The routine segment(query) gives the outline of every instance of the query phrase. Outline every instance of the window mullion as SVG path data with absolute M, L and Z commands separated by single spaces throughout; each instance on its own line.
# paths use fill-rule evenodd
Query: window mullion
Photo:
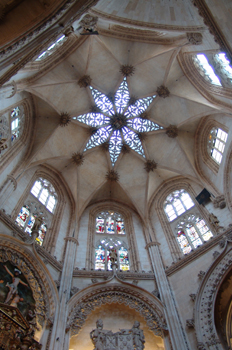
M 195 249 L 193 244 L 192 244 L 191 240 L 188 235 L 186 228 L 184 228 L 185 235 L 193 251 Z
M 198 229 L 197 225 L 194 224 L 194 227 L 197 232 L 200 239 L 201 239 L 201 240 L 203 244 L 204 240 L 201 234 L 199 229 Z

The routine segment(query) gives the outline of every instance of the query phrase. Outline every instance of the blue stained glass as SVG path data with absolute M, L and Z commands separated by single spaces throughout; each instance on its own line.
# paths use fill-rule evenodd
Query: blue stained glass
M 126 79 L 125 77 L 123 81 L 120 85 L 119 88 L 116 93 L 115 96 L 115 103 L 116 109 L 118 113 L 123 113 L 125 108 L 127 107 L 130 97 L 129 91 Z
M 131 117 L 140 116 L 138 115 L 146 111 L 149 106 L 153 100 L 154 100 L 155 96 L 153 97 L 148 97 L 137 100 L 133 105 L 130 105 L 125 113 L 125 115 L 127 118 Z
M 142 144 L 137 134 L 133 132 L 133 131 L 126 127 L 125 126 L 122 130 L 124 139 L 126 144 L 128 144 L 130 147 L 131 148 L 136 151 L 136 152 L 144 157 L 145 157 L 144 151 L 142 145 Z
M 163 129 L 164 128 L 160 126 L 152 121 L 145 119 L 139 118 L 135 118 L 133 119 L 129 119 L 127 123 L 128 126 L 132 128 L 138 132 L 146 132 L 158 130 Z
M 110 119 L 110 118 L 100 113 L 86 113 L 88 114 L 81 115 L 77 117 L 73 117 L 73 119 L 81 122 L 92 127 L 96 127 L 105 125 L 109 123 Z
M 112 115 L 116 112 L 114 112 L 114 108 L 112 103 L 107 96 L 96 89 L 90 86 L 90 89 L 95 102 L 98 108 L 100 108 L 102 112 L 104 112 L 110 115 Z
M 85 150 L 90 149 L 99 145 L 105 142 L 106 142 L 109 137 L 112 130 L 111 126 L 107 126 L 102 128 L 101 128 L 96 131 L 93 135 L 91 135 L 90 139 L 86 146 Z
M 109 151 L 111 159 L 112 164 L 114 167 L 115 161 L 116 163 L 118 157 L 120 154 L 122 146 L 122 140 L 121 135 L 119 130 L 115 130 L 117 131 L 114 131 L 110 139 L 109 147 Z

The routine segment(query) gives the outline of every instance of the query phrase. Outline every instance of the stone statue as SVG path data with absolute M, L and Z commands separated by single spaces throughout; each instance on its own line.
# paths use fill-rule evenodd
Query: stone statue
M 40 216 L 36 217 L 35 216 L 35 220 L 32 230 L 34 231 L 38 231 L 43 222 L 43 218 Z
M 103 322 L 100 318 L 98 321 L 97 319 L 96 326 L 97 328 L 90 333 L 90 337 L 95 347 L 94 350 L 104 350 L 104 345 L 105 335 L 103 329 Z
M 117 253 L 115 249 L 111 249 L 110 252 L 109 256 L 110 258 L 111 263 L 114 264 L 116 263 L 117 265 Z
M 133 340 L 134 348 L 137 350 L 143 350 L 144 348 L 145 339 L 144 337 L 143 330 L 140 329 L 140 323 L 139 321 L 135 321 L 133 327 L 132 326 Z

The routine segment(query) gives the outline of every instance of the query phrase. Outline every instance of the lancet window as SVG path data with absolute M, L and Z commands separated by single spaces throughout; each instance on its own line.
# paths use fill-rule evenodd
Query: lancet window
M 14 143 L 21 135 L 23 130 L 24 123 L 25 117 L 24 113 L 24 109 L 22 105 L 19 105 L 6 112 L 1 116 L 0 117 L 0 153 L 1 155 L 5 153 Z
M 44 51 L 37 57 L 35 61 L 39 61 L 44 59 L 49 56 L 60 46 L 64 43 L 67 38 L 65 35 L 62 35 L 54 42 Z
M 42 178 L 38 178 L 40 179 L 36 180 L 31 190 L 31 193 L 48 209 L 52 214 L 54 211 L 56 206 L 57 200 L 57 195 L 54 188 L 51 183 L 47 180 Z
M 36 242 L 41 245 L 42 245 L 45 236 L 47 231 L 46 215 L 41 207 L 36 207 L 38 206 L 34 203 L 30 203 L 32 204 L 30 205 L 25 204 L 21 209 L 16 219 L 16 224 L 21 228 L 28 234 L 31 235 L 32 230 L 35 222 L 35 218 L 39 216 L 43 218 L 43 221 L 40 227 L 39 231 L 39 235 L 36 239 Z
M 194 206 L 194 204 L 190 196 L 184 189 L 179 189 L 181 190 L 176 190 L 169 194 L 166 199 L 164 203 L 164 210 L 170 222 L 174 220 L 188 210 Z
M 220 53 L 214 54 L 197 54 L 193 59 L 194 63 L 198 70 L 205 80 L 217 86 L 232 87 L 232 68 L 229 61 L 226 57 L 225 53 Z
M 119 269 L 123 271 L 125 271 L 129 270 L 129 260 L 128 251 L 126 243 L 121 240 L 112 237 L 110 238 L 105 238 L 97 242 L 95 252 L 95 269 L 98 270 L 111 270 L 111 264 L 110 255 L 111 251 L 114 251 L 117 255 L 117 264 Z
M 212 128 L 209 135 L 208 144 L 208 151 L 213 160 L 218 164 L 220 164 L 221 163 L 224 150 L 228 135 L 226 132 L 219 128 L 213 127 L 215 128 Z
M 183 253 L 187 254 L 201 245 L 206 241 L 208 241 L 213 235 L 209 228 L 203 219 L 199 215 L 195 214 L 191 214 L 185 215 L 178 221 L 176 228 L 176 238 L 178 242 Z

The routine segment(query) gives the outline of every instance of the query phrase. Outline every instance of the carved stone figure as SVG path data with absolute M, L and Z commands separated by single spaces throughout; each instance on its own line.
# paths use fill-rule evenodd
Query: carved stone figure
M 105 338 L 106 334 L 112 334 L 112 332 L 110 331 L 104 331 L 103 328 L 103 322 L 100 318 L 96 323 L 97 328 L 90 333 L 90 337 L 95 347 L 94 350 L 104 350 Z
M 21 272 L 19 270 L 15 269 L 14 276 L 7 267 L 5 264 L 4 266 L 6 270 L 10 275 L 12 278 L 12 283 L 7 283 L 6 285 L 9 289 L 9 291 L 6 298 L 5 303 L 7 303 L 11 300 L 14 295 L 18 293 L 18 284 L 20 283 L 28 287 L 28 285 L 21 280 L 18 276 L 19 276 Z
M 37 231 L 39 230 L 41 225 L 42 225 L 43 221 L 43 218 L 40 216 L 39 216 L 35 218 L 35 222 L 34 223 L 32 231 L 33 229 L 33 231 Z
M 144 348 L 145 339 L 144 337 L 143 330 L 140 329 L 140 323 L 139 321 L 135 321 L 133 327 L 132 326 L 133 340 L 134 348 L 137 350 L 143 350 Z
M 117 253 L 115 249 L 111 249 L 110 252 L 109 256 L 110 258 L 111 263 L 114 264 L 116 263 L 117 265 Z

